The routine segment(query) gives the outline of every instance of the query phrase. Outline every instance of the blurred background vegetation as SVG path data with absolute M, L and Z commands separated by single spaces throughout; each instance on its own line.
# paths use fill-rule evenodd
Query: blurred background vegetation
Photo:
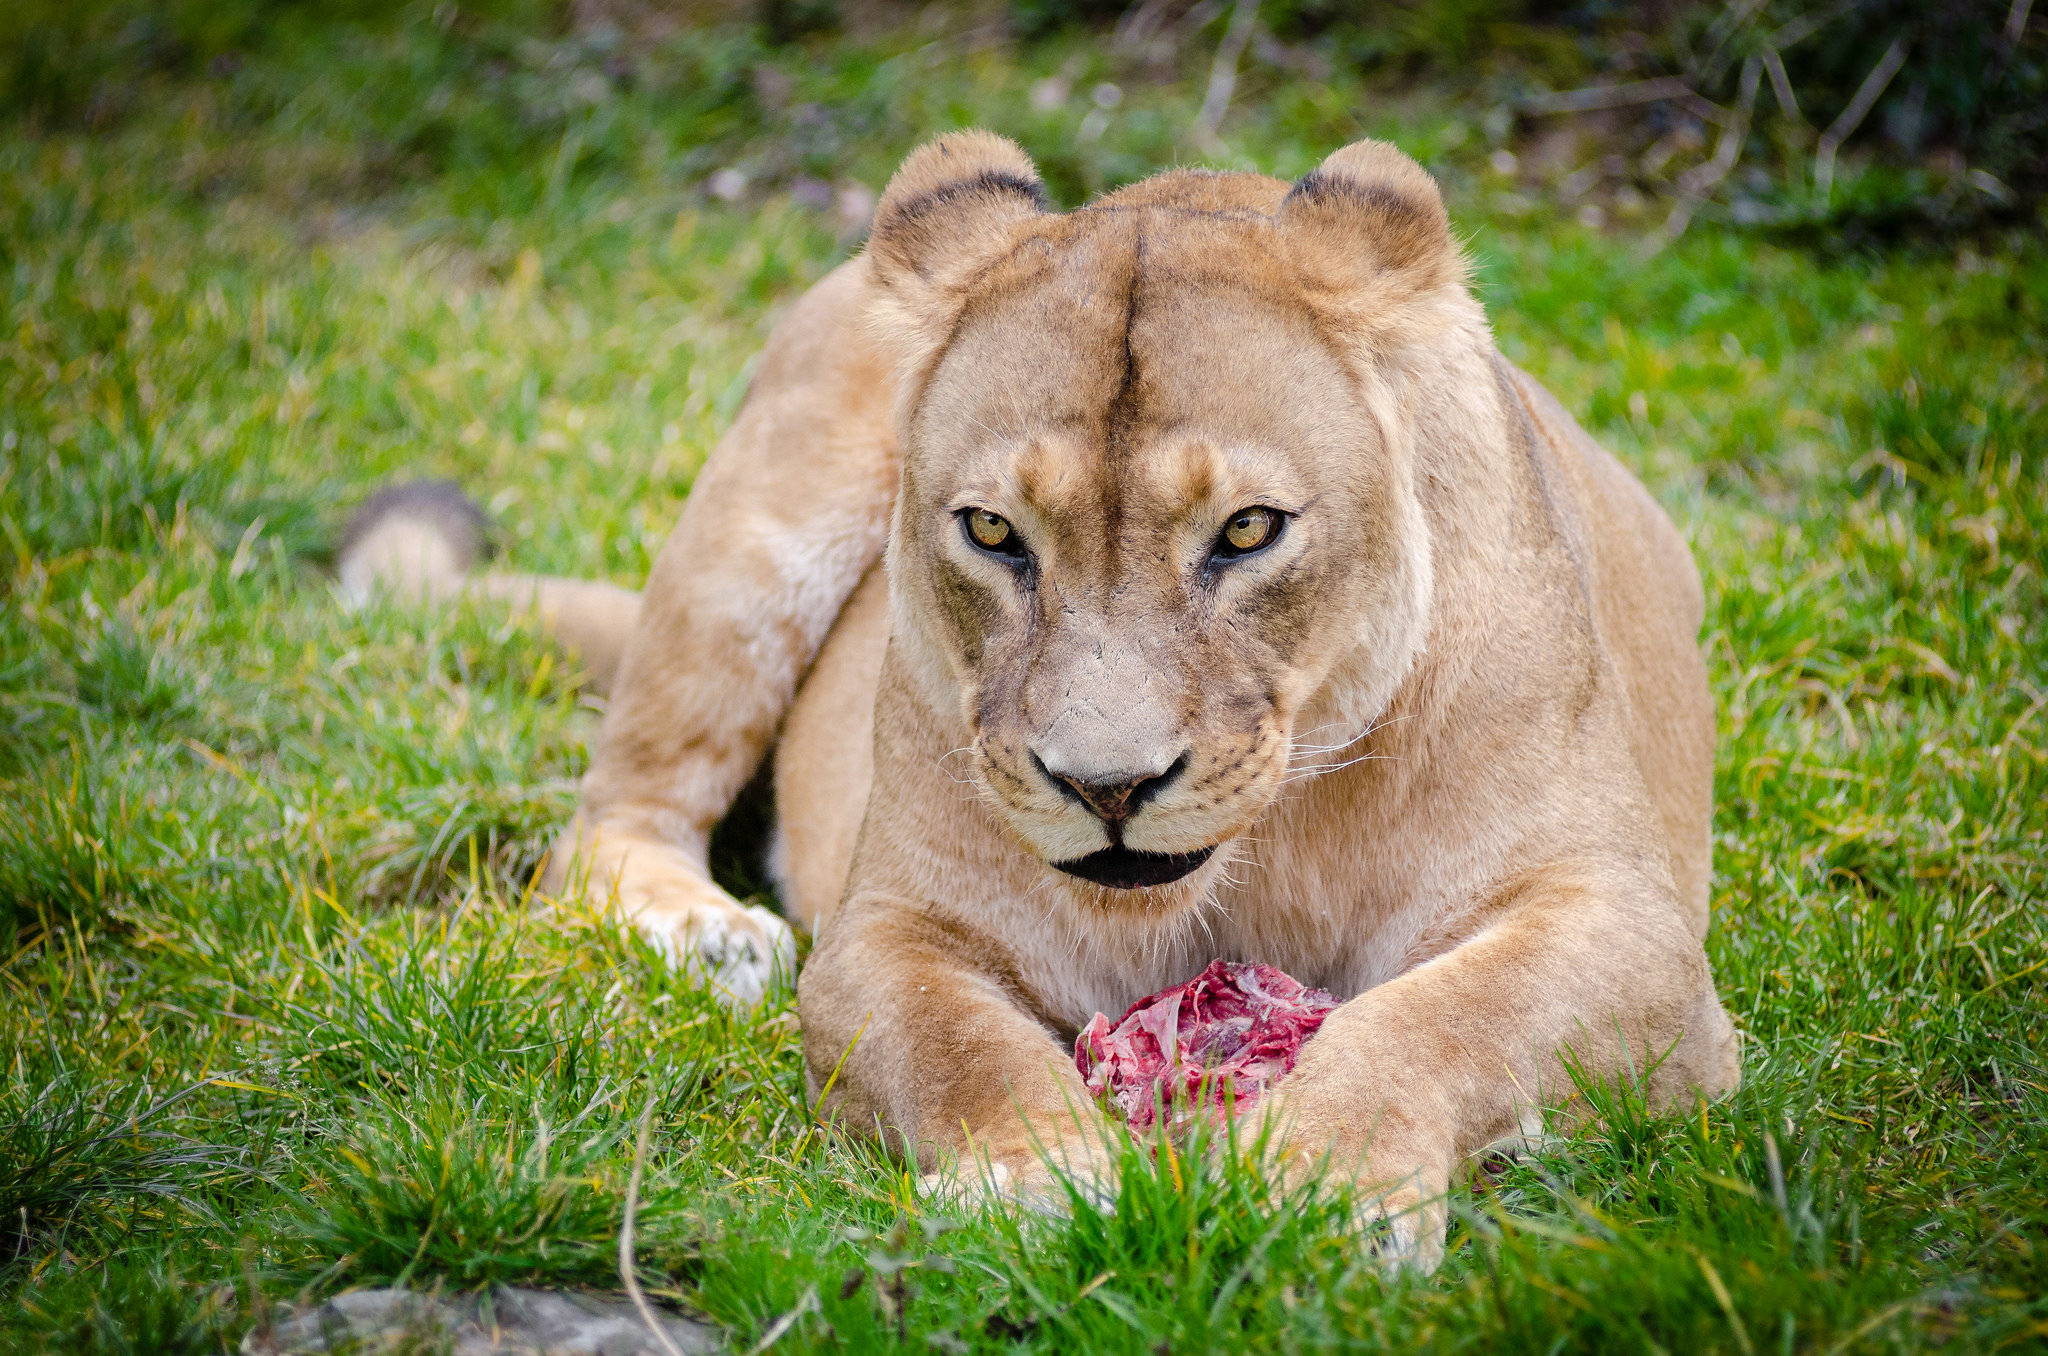
M 1390 91 L 1426 84 L 1485 114 L 1477 131 L 1496 152 L 1533 155 L 1535 170 L 1562 169 L 1566 198 L 1604 214 L 1630 215 L 1654 202 L 1669 236 L 1699 213 L 1820 243 L 1887 244 L 1912 236 L 2034 221 L 2048 181 L 2048 25 L 2031 22 L 2032 0 L 1272 0 L 1022 0 L 915 8 L 879 0 L 65 0 L 15 0 L 0 12 L 0 111 L 38 126 L 107 129 L 135 112 L 164 80 L 213 78 L 236 114 L 259 118 L 290 101 L 293 57 L 317 50 L 326 60 L 337 21 L 359 30 L 358 59 L 426 17 L 439 37 L 391 69 L 364 69 L 355 131 L 376 150 L 353 170 L 376 183 L 528 158 L 576 127 L 575 166 L 633 155 L 632 122 L 592 116 L 615 86 L 651 88 L 674 113 L 721 111 L 731 143 L 782 127 L 789 145 L 756 151 L 749 181 L 756 189 L 800 175 L 832 177 L 847 139 L 873 131 L 874 107 L 785 103 L 759 66 L 793 44 L 917 23 L 957 43 L 1092 32 L 1125 80 L 1169 82 L 1227 55 L 1237 98 L 1254 103 L 1276 84 L 1302 79 Z M 1069 198 L 1102 186 L 1102 176 L 1059 164 Z M 706 25 L 722 29 L 723 42 L 701 42 Z

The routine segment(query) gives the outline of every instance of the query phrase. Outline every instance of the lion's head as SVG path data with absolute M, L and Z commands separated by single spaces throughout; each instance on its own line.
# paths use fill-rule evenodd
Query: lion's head
M 1431 547 L 1417 500 L 1404 367 L 1443 337 L 1485 342 L 1435 182 L 1410 159 L 1383 143 L 1353 144 L 1293 185 L 1246 174 L 1170 172 L 1065 215 L 1049 211 L 1034 166 L 1013 143 L 981 132 L 942 136 L 910 157 L 881 200 L 867 257 L 878 297 L 872 325 L 902 357 L 903 480 L 889 551 L 898 641 L 931 701 L 960 710 L 972 735 L 970 775 L 1019 839 L 1061 870 L 1121 893 L 1187 878 L 1256 821 L 1304 750 L 1326 751 L 1360 734 L 1385 706 L 1411 665 L 1427 625 Z

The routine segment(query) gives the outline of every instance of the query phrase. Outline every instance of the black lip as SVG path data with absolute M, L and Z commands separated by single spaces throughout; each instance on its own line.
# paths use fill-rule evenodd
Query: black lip
M 1074 860 L 1051 863 L 1056 869 L 1108 888 L 1128 890 L 1157 886 L 1180 880 L 1202 866 L 1214 852 L 1214 846 L 1187 853 L 1167 854 L 1145 852 L 1114 846 Z

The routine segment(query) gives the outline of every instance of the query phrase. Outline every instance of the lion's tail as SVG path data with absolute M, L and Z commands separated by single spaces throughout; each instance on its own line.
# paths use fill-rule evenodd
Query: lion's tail
M 489 557 L 488 518 L 456 485 L 445 481 L 422 481 L 390 486 L 370 498 L 355 513 L 344 532 L 336 560 L 339 588 L 354 607 L 381 591 L 420 601 L 448 600 L 464 593 L 504 600 L 519 609 L 532 611 L 555 639 L 578 655 L 593 690 L 608 693 L 640 611 L 641 594 L 608 583 L 522 574 L 475 571 Z

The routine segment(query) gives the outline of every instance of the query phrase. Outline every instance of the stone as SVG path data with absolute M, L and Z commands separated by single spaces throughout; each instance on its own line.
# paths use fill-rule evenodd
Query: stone
M 249 1334 L 242 1344 L 242 1356 L 392 1356 L 446 1352 L 448 1356 L 668 1356 L 629 1300 L 585 1293 L 499 1287 L 484 1294 L 450 1296 L 391 1288 L 348 1292 Z M 676 1349 L 691 1356 L 724 1350 L 722 1335 L 715 1327 L 657 1308 L 654 1313 Z

